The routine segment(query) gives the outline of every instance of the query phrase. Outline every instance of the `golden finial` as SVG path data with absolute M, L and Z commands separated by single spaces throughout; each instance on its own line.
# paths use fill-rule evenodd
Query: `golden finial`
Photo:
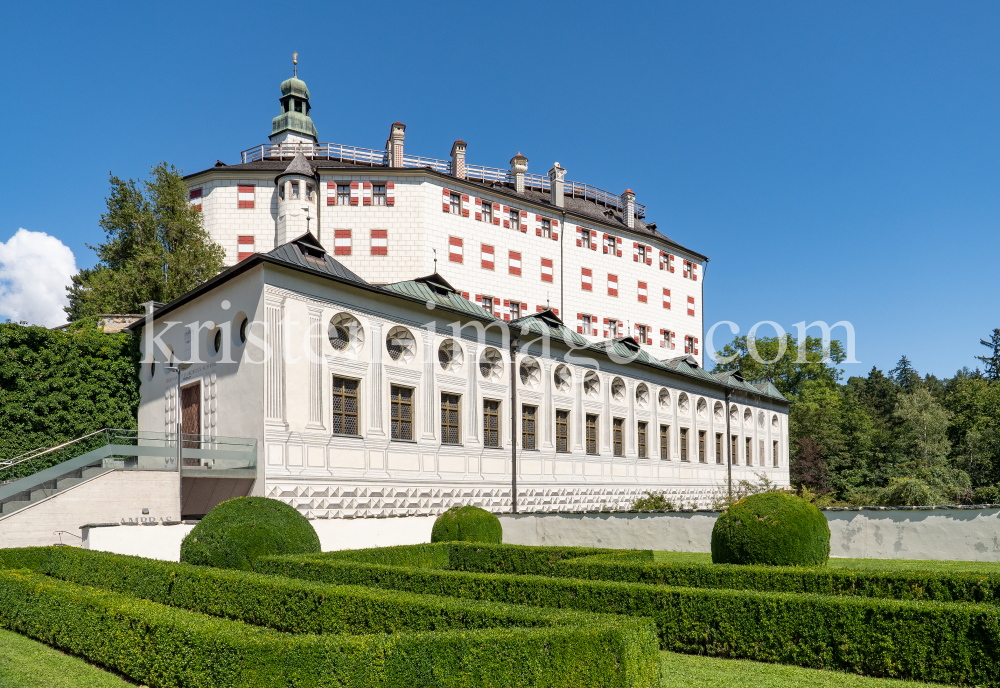
M 293 52 L 293 77 L 297 77 L 297 52 Z

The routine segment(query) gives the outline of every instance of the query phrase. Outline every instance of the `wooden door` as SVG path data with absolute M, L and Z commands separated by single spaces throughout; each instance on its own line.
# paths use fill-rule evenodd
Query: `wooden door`
M 200 435 L 200 384 L 196 383 L 181 389 L 182 411 L 181 419 L 182 423 L 182 432 L 186 435 Z M 184 448 L 200 448 L 200 443 L 197 441 L 185 441 Z

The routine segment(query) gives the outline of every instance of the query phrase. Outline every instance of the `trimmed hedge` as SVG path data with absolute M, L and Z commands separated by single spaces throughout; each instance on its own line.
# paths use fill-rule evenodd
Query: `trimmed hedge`
M 1000 609 L 987 605 L 908 601 L 749 591 L 679 588 L 656 585 L 521 575 L 475 573 L 366 564 L 318 557 L 264 557 L 260 562 L 261 568 L 275 574 L 331 583 L 353 584 L 473 599 L 649 617 L 655 619 L 664 650 L 845 670 L 866 675 L 1000 687 Z
M 367 635 L 363 636 L 288 634 L 216 618 L 61 581 L 26 571 L 0 570 L 0 625 L 73 653 L 151 686 L 183 686 L 303 688 L 343 686 L 380 687 L 499 685 L 522 686 L 655 686 L 658 668 L 652 633 L 638 625 L 596 618 L 588 627 L 526 628 Z
M 472 505 L 451 507 L 436 518 L 432 528 L 431 543 L 459 541 L 494 543 L 498 544 L 502 542 L 502 527 L 497 517 L 490 512 Z
M 321 552 L 319 539 L 309 521 L 293 507 L 278 500 L 261 497 L 238 497 L 219 504 L 208 513 L 182 541 L 180 560 L 192 564 L 244 570 L 254 570 L 254 562 L 259 556 L 268 555 L 315 553 Z
M 584 579 L 671 585 L 687 587 L 856 596 L 906 600 L 919 600 L 1000 604 L 1000 574 L 956 573 L 911 570 L 889 571 L 862 571 L 843 568 L 816 568 L 734 565 L 653 563 L 652 551 L 624 550 L 577 550 L 573 548 L 540 548 L 519 546 L 452 543 L 449 558 L 453 563 L 450 568 L 469 571 L 531 574 Z M 403 553 L 397 553 L 397 560 L 403 561 Z M 546 554 L 551 561 L 545 565 Z
M 816 566 L 827 563 L 830 551 L 830 532 L 827 520 L 817 507 L 800 497 L 782 492 L 767 492 L 748 496 L 736 502 L 720 514 L 713 528 L 711 540 L 712 563 Z

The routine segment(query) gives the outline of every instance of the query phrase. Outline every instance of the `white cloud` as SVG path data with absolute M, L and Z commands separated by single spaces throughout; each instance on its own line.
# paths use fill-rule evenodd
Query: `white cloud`
M 52 327 L 64 324 L 68 318 L 62 308 L 68 304 L 66 288 L 71 282 L 71 276 L 77 273 L 74 255 L 71 250 L 58 239 L 43 232 L 33 232 L 22 228 L 5 243 L 0 242 L 0 313 L 15 322 L 26 321 L 32 324 Z

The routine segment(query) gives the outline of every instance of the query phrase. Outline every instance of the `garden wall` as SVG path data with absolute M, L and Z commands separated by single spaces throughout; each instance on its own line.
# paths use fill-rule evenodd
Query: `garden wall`
M 899 507 L 831 508 L 823 510 L 831 528 L 831 556 L 847 558 L 916 559 L 1000 561 L 1000 507 L 991 504 L 991 508 L 945 507 Z M 709 552 L 711 535 L 718 512 L 705 511 L 663 512 L 566 513 L 499 515 L 504 531 L 504 541 L 511 544 L 598 547 L 695 552 Z

